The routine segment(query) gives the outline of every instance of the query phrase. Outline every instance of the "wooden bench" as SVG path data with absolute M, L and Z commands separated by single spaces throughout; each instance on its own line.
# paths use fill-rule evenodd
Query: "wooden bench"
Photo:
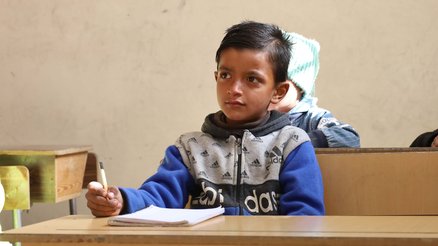
M 360 148 L 358 149 L 316 149 L 317 158 L 320 166 L 324 182 L 326 215 L 438 215 L 438 149 L 430 148 Z

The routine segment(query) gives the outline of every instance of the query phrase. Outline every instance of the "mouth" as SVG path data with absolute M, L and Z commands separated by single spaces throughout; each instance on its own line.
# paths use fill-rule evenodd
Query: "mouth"
M 230 101 L 225 101 L 226 106 L 227 105 L 234 106 L 242 106 L 246 105 L 242 102 L 237 100 L 232 100 Z

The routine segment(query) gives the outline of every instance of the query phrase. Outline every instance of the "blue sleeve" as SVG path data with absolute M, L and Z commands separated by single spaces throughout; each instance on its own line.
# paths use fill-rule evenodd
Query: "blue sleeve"
M 165 152 L 165 156 L 156 173 L 145 181 L 139 189 L 127 188 L 119 188 L 124 199 L 124 206 L 121 213 L 131 213 L 149 206 L 150 205 L 154 205 L 159 207 L 174 208 L 183 208 L 188 200 L 189 194 L 194 186 L 194 181 L 186 166 L 183 161 L 181 156 L 176 146 L 169 146 Z
M 357 148 L 360 147 L 360 140 L 359 135 L 351 125 L 342 122 L 335 118 L 329 111 L 325 111 L 321 109 L 319 113 L 314 116 L 313 120 L 317 120 L 317 124 L 316 129 L 311 130 L 310 129 L 308 133 L 315 148 L 323 148 L 327 147 L 331 148 L 348 147 L 353 147 Z M 321 112 L 325 112 L 322 115 Z
M 321 130 L 326 137 L 328 143 L 328 147 L 333 148 L 347 147 L 358 148 L 360 147 L 360 139 L 358 134 L 351 126 L 341 122 L 339 122 L 339 125 L 328 126 L 328 127 L 321 129 Z
M 280 214 L 285 215 L 324 215 L 325 213 L 323 192 L 324 193 L 322 178 L 320 170 L 312 144 L 309 142 L 304 142 L 290 153 L 286 159 L 280 173 L 280 184 L 283 193 L 280 197 Z

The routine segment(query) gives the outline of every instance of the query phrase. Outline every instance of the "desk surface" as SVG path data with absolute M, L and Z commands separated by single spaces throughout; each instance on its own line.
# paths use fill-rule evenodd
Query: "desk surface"
M 231 216 L 220 216 L 191 227 L 116 227 L 106 225 L 107 218 L 95 218 L 85 215 L 77 215 L 75 216 L 68 216 L 31 225 L 22 228 L 6 231 L 0 234 L 0 241 L 21 241 L 24 245 L 48 245 L 52 244 L 61 245 L 119 245 L 123 243 L 134 245 L 258 245 L 375 245 L 429 245 L 438 243 L 438 216 L 280 216 L 255 216 L 251 217 Z
M 91 146 L 81 145 L 34 145 L 12 146 L 8 146 L 0 145 L 0 155 L 57 155 L 55 156 L 62 155 L 66 155 L 74 153 L 85 152 L 92 150 Z

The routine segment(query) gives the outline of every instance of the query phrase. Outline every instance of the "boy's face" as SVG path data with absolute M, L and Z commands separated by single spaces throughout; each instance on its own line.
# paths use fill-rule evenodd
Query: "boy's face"
M 217 99 L 220 107 L 227 118 L 227 123 L 233 126 L 258 120 L 266 115 L 270 103 L 280 99 L 278 89 L 275 85 L 273 69 L 266 52 L 244 49 L 239 49 L 229 48 L 222 51 L 218 66 L 218 71 L 214 72 L 217 83 Z M 283 91 L 286 92 L 287 88 Z

